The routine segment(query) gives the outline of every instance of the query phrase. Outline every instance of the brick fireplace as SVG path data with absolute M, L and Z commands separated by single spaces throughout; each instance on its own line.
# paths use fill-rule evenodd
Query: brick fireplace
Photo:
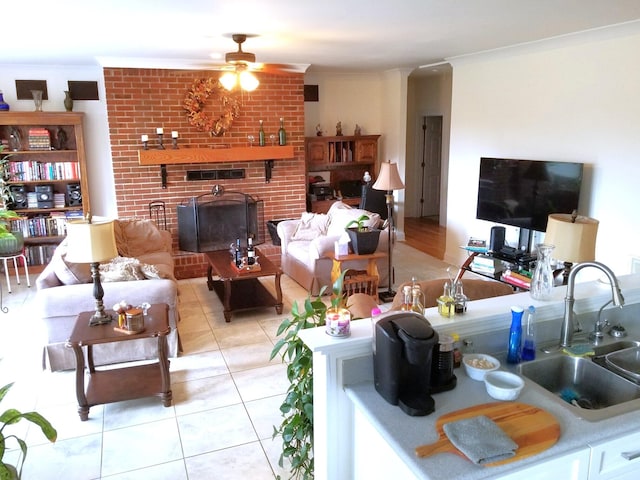
M 191 126 L 182 107 L 183 101 L 194 80 L 219 75 L 220 72 L 175 70 L 105 68 L 104 75 L 118 214 L 120 218 L 149 218 L 149 202 L 165 201 L 168 228 L 173 236 L 177 278 L 199 277 L 206 275 L 206 261 L 202 254 L 178 250 L 177 206 L 195 196 L 210 192 L 214 184 L 220 184 L 228 191 L 239 191 L 264 201 L 264 220 L 297 217 L 305 208 L 304 124 L 303 74 L 278 75 L 256 74 L 260 81 L 258 89 L 250 93 L 242 92 L 240 112 L 227 133 L 220 137 L 214 137 Z M 162 188 L 160 166 L 139 166 L 138 151 L 142 148 L 141 135 L 149 135 L 149 149 L 157 148 L 156 128 L 164 128 L 164 147 L 171 150 L 171 131 L 179 131 L 179 148 L 203 148 L 246 147 L 248 135 L 253 134 L 257 138 L 259 121 L 263 119 L 266 135 L 277 134 L 280 116 L 284 118 L 287 132 L 287 144 L 294 147 L 294 159 L 275 160 L 271 182 L 265 183 L 265 167 L 262 161 L 203 164 L 167 165 L 167 186 Z M 187 171 L 216 170 L 222 169 L 245 169 L 245 179 L 186 181 Z M 222 113 L 220 100 L 211 95 L 204 110 L 213 119 Z M 278 248 L 271 246 L 268 236 L 263 249 L 272 258 L 279 261 Z

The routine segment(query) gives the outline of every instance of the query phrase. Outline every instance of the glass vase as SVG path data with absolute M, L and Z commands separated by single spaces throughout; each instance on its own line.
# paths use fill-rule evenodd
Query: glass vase
M 0 89 L 0 111 L 9 111 L 10 109 L 10 108 L 9 104 L 5 102 L 3 93 Z
M 530 287 L 530 293 L 531 297 L 537 300 L 550 300 L 554 282 L 553 271 L 551 267 L 551 253 L 554 249 L 554 245 L 544 244 L 537 244 L 537 258 L 536 265 L 533 272 Z

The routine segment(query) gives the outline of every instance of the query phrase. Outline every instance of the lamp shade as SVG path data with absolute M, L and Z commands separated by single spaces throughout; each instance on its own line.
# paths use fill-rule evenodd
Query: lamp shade
M 371 188 L 378 190 L 391 191 L 404 189 L 405 187 L 399 175 L 396 163 L 392 163 L 389 161 L 381 164 L 380 172 L 376 181 Z
M 101 262 L 119 256 L 115 242 L 113 220 L 95 220 L 91 223 L 85 219 L 82 220 L 70 220 L 67 224 L 67 251 L 66 260 L 75 263 L 90 263 Z
M 548 222 L 545 236 L 544 243 L 554 245 L 553 257 L 560 261 L 576 263 L 595 260 L 595 251 L 596 239 L 599 221 L 588 217 L 580 216 L 575 217 L 575 222 L 572 221 L 573 218 L 571 214 L 551 214 L 548 218 Z

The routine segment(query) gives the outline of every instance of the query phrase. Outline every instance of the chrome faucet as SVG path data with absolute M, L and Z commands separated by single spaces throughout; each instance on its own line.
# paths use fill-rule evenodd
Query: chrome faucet
M 620 289 L 618 281 L 615 275 L 611 269 L 605 265 L 599 262 L 591 261 L 593 262 L 585 262 L 574 265 L 569 274 L 565 299 L 565 307 L 563 321 L 561 329 L 560 347 L 567 347 L 571 346 L 574 330 L 574 318 L 575 314 L 573 310 L 574 302 L 575 277 L 580 270 L 586 267 L 593 267 L 598 269 L 607 275 L 612 289 L 612 301 L 615 306 L 622 307 L 624 304 L 624 298 Z

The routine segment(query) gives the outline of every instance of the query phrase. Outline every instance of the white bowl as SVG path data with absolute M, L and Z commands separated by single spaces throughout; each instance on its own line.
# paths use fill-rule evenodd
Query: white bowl
M 486 373 L 496 370 L 500 367 L 500 363 L 498 359 L 489 355 L 483 354 L 464 354 L 462 362 L 466 372 L 469 377 L 480 382 L 484 379 Z M 494 366 L 488 368 L 487 362 Z M 481 368 L 483 363 L 485 363 L 484 368 Z M 482 362 L 479 365 L 478 362 Z
M 504 371 L 492 371 L 485 375 L 484 380 L 487 392 L 490 396 L 498 400 L 516 400 L 524 387 L 524 380 L 516 374 Z

